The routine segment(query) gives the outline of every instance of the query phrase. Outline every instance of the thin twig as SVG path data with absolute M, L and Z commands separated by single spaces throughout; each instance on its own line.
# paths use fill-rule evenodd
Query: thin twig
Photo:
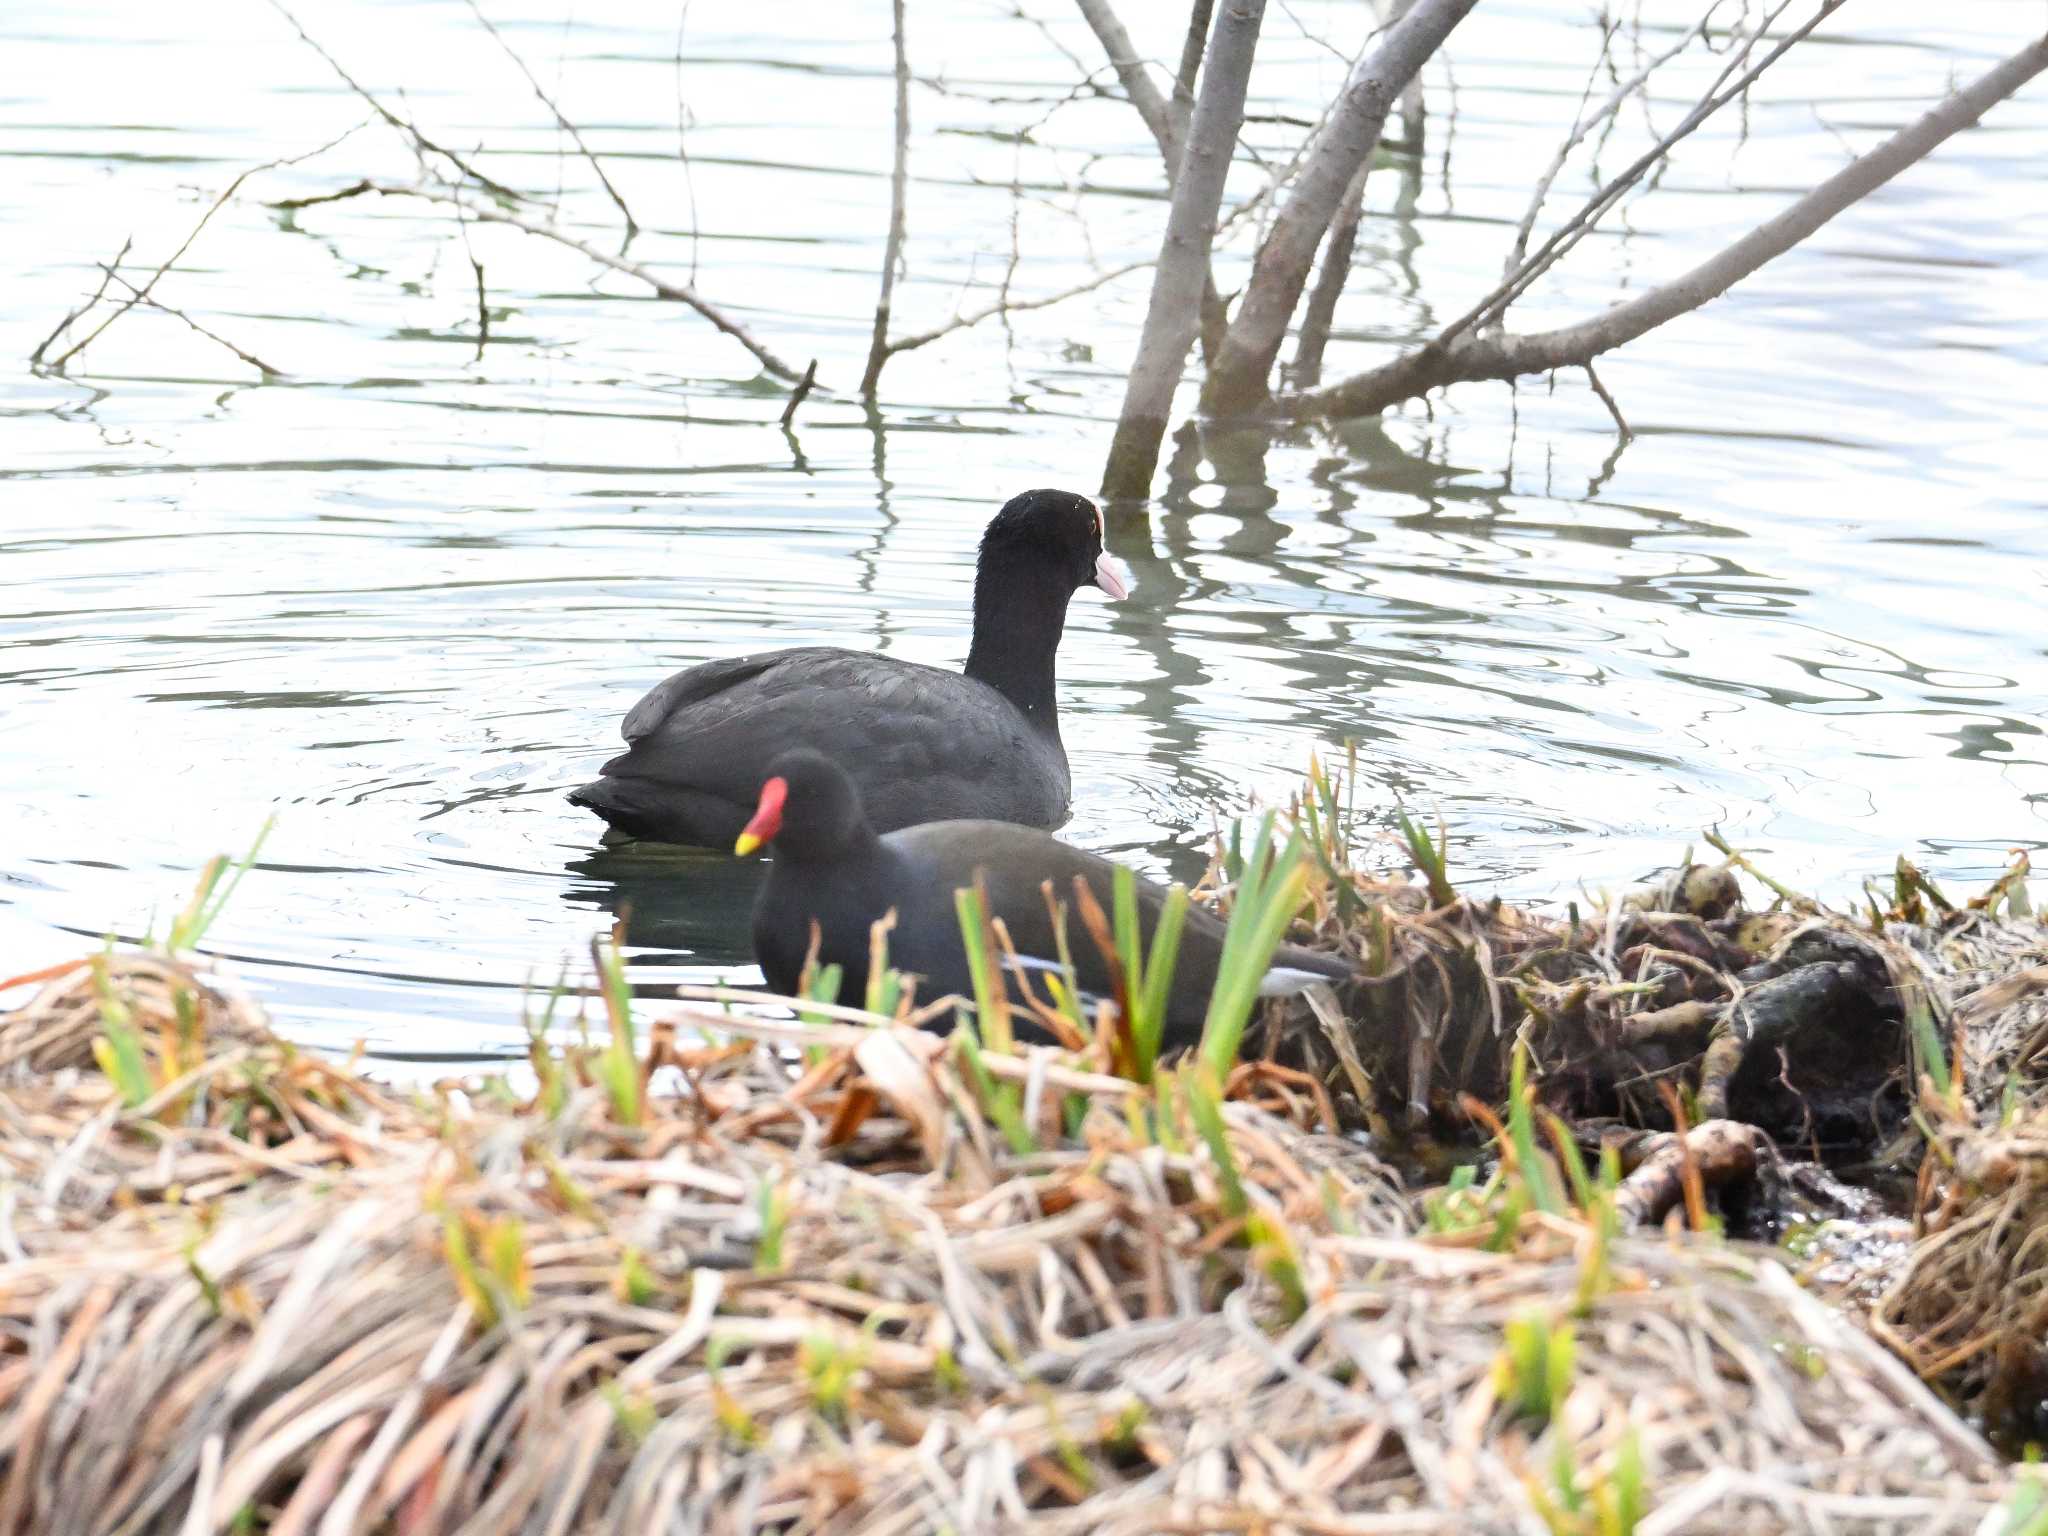
M 465 0 L 478 20 L 523 75 L 540 101 L 546 106 L 558 124 L 570 137 L 625 220 L 628 242 L 639 231 L 639 227 L 623 197 L 607 175 L 595 153 L 591 149 L 576 126 L 552 99 L 520 55 L 483 11 L 477 0 Z
M 489 312 L 487 304 L 485 273 L 482 263 L 471 253 L 469 257 L 475 275 L 479 332 L 476 347 L 476 360 L 481 361 L 489 339 Z
M 1590 358 L 1583 367 L 1592 389 L 1610 413 L 1620 434 L 1624 440 L 1631 438 L 1633 433 L 1614 398 L 1600 379 Z
M 871 400 L 876 396 L 880 373 L 892 351 L 888 338 L 894 288 L 905 238 L 907 199 L 907 168 L 909 125 L 909 70 L 906 41 L 905 0 L 893 0 L 894 75 L 895 81 L 895 134 L 891 181 L 890 219 L 869 354 L 860 387 L 861 397 Z
M 145 305 L 181 321 L 197 333 L 232 352 L 240 359 L 269 377 L 284 377 L 284 373 L 211 330 L 184 312 L 147 295 L 112 267 L 102 264 L 102 270 L 111 280 L 119 283 L 134 296 L 130 303 Z
M 1588 198 L 1582 208 L 1485 298 L 1438 333 L 1436 345 L 1446 345 L 1468 329 L 1487 326 L 1576 245 L 1644 174 L 1667 158 L 1671 150 L 1727 104 L 1744 94 L 1755 80 L 1848 0 L 1820 0 L 1816 12 L 1724 90 L 1718 81 L 1674 129 Z M 1786 8 L 1787 0 L 1764 24 Z M 1727 80 L 1727 68 L 1719 79 Z
M 1280 406 L 1297 418 L 1369 415 L 1450 384 L 1485 379 L 1507 380 L 1585 363 L 1711 301 L 1921 159 L 2048 68 L 2048 37 L 2042 37 L 2013 54 L 1753 229 L 1684 273 L 1584 321 L 1539 333 L 1462 335 L 1447 344 L 1440 338 L 1339 383 L 1285 397 Z M 1483 305 L 1459 322 L 1466 330 L 1486 313 Z
M 399 184 L 363 180 L 332 194 L 303 199 L 287 199 L 270 205 L 282 209 L 295 209 L 367 195 L 407 197 L 461 208 L 472 220 L 505 225 L 573 249 L 592 261 L 647 285 L 659 297 L 688 306 L 749 351 L 770 374 L 794 383 L 801 373 L 758 340 L 741 322 L 702 296 L 693 286 L 664 280 L 645 266 L 603 250 L 553 224 L 544 223 L 464 198 L 457 189 L 420 184 Z
M 1645 85 L 1654 72 L 1706 33 L 1714 11 L 1711 7 L 1695 26 L 1684 32 L 1676 43 L 1643 66 L 1634 76 L 1619 84 L 1594 113 L 1586 117 L 1582 103 L 1580 115 L 1536 183 L 1505 262 L 1503 280 L 1511 280 L 1526 255 L 1528 242 L 1547 196 L 1572 152 L 1595 127 L 1612 118 L 1631 94 Z M 1601 58 L 1607 59 L 1613 36 L 1612 26 L 1604 32 Z
M 955 331 L 971 327 L 995 316 L 1046 308 L 1090 292 L 1124 276 L 1152 265 L 1150 261 L 1138 261 L 1116 267 L 1062 291 L 1030 299 L 1011 299 L 999 300 L 976 310 L 957 315 L 943 324 L 927 331 L 896 339 L 888 344 L 889 355 L 922 347 Z
M 208 208 L 172 255 L 156 268 L 148 280 L 90 333 L 47 365 L 53 371 L 59 370 L 132 307 L 150 297 L 158 281 L 182 258 L 215 215 L 225 206 L 248 178 L 265 171 L 296 165 L 333 149 L 360 130 L 364 124 L 359 123 L 315 149 L 248 168 L 240 173 Z
M 478 171 L 457 153 L 430 139 L 413 123 L 393 112 L 363 86 L 315 39 L 280 0 L 269 0 L 270 4 L 293 28 L 305 43 L 323 59 L 344 83 L 372 108 L 388 125 L 409 139 L 421 150 L 443 156 L 466 177 L 495 194 L 515 202 L 529 201 L 524 195 Z
M 780 425 L 785 430 L 789 430 L 798 409 L 813 388 L 817 367 L 817 359 L 813 357 L 808 364 L 802 377 L 793 390 L 780 417 Z
M 83 303 L 66 314 L 34 350 L 28 360 L 31 368 L 40 366 L 44 353 L 66 329 L 94 307 L 104 296 L 112 277 L 112 270 L 118 268 L 132 247 L 133 239 L 132 233 L 125 241 L 111 264 L 101 264 L 102 277 L 98 286 Z

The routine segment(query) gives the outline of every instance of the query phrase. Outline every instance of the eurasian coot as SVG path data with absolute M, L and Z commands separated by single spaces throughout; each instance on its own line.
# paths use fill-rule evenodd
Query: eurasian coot
M 1124 579 L 1104 548 L 1101 514 L 1085 496 L 1041 488 L 1013 497 L 990 522 L 981 542 L 974 589 L 973 636 L 963 674 L 883 656 L 825 647 L 805 647 L 708 662 L 668 677 L 633 706 L 622 726 L 629 748 L 567 798 L 604 818 L 616 835 L 710 847 L 729 847 L 751 813 L 769 762 L 786 749 L 804 745 L 828 753 L 852 775 L 871 826 L 885 832 L 921 821 L 973 817 L 1049 828 L 1066 819 L 1071 783 L 1056 713 L 1054 661 L 1070 597 L 1090 583 L 1116 599 L 1127 595 Z
M 832 760 L 800 748 L 775 758 L 735 851 L 742 854 L 772 843 L 773 860 L 755 909 L 752 947 L 771 989 L 793 996 L 807 956 L 812 921 L 819 926 L 818 962 L 842 967 L 840 998 L 857 1001 L 866 993 L 871 925 L 893 908 L 898 920 L 888 936 L 890 965 L 921 977 L 920 999 L 973 991 L 955 907 L 955 891 L 983 876 L 991 917 L 1001 917 L 1024 966 L 1050 968 L 1058 962 L 1057 941 L 1041 887 L 1047 879 L 1071 910 L 1074 877 L 1083 877 L 1105 912 L 1112 910 L 1114 865 L 1035 829 L 985 820 L 934 821 L 880 835 L 865 816 L 855 784 Z M 1179 1049 L 1198 1041 L 1222 956 L 1225 924 L 1204 908 L 1188 910 L 1167 1005 L 1163 1047 Z M 1339 958 L 1283 944 L 1270 960 L 1262 995 L 1288 995 L 1317 981 L 1346 979 L 1353 969 Z M 1108 996 L 1111 984 L 1106 964 L 1076 917 L 1068 939 L 1081 991 Z M 1135 885 L 1141 928 L 1147 948 L 1167 891 L 1141 877 Z

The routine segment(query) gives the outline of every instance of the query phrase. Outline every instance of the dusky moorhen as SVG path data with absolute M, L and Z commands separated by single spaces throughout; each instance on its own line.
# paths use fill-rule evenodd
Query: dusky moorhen
M 1057 722 L 1054 661 L 1070 597 L 1091 583 L 1116 600 L 1128 595 L 1124 579 L 1104 548 L 1102 515 L 1087 497 L 1043 488 L 1015 496 L 992 519 L 981 541 L 974 588 L 972 641 L 963 673 L 834 647 L 804 647 L 707 662 L 668 677 L 637 702 L 622 723 L 628 750 L 602 765 L 599 778 L 570 792 L 568 800 L 601 816 L 616 836 L 709 847 L 729 847 L 752 812 L 769 761 L 786 749 L 803 745 L 829 752 L 852 774 L 871 825 L 885 832 L 920 821 L 972 817 L 1050 828 L 1066 819 L 1071 777 Z
M 1058 946 L 1041 887 L 1048 878 L 1069 910 L 1069 940 L 1078 985 L 1084 993 L 1107 997 L 1112 985 L 1105 962 L 1072 909 L 1074 876 L 1083 877 L 1105 912 L 1112 911 L 1114 864 L 1035 829 L 986 820 L 930 821 L 880 835 L 865 815 L 854 782 L 834 761 L 806 748 L 777 755 L 734 852 L 744 855 L 772 843 L 774 857 L 755 909 L 752 932 L 754 952 L 771 989 L 794 996 L 809 949 L 811 922 L 820 926 L 819 964 L 842 967 L 840 998 L 856 1002 L 866 993 L 871 925 L 893 908 L 898 919 L 888 938 L 890 965 L 921 977 L 918 996 L 925 999 L 973 991 L 953 894 L 983 874 L 991 918 L 1002 917 L 1021 961 L 1032 969 L 1057 967 Z M 1182 1049 L 1198 1042 L 1223 951 L 1225 923 L 1204 908 L 1188 909 L 1168 1000 L 1162 1049 Z M 1270 960 L 1261 995 L 1290 995 L 1317 981 L 1347 979 L 1354 969 L 1337 957 L 1282 944 Z M 1147 950 L 1167 891 L 1142 877 L 1135 882 L 1140 927 Z

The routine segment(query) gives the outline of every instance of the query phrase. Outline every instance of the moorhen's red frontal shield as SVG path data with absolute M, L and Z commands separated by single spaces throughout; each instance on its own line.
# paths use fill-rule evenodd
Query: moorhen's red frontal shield
M 781 829 L 782 817 L 788 789 L 787 781 L 781 777 L 771 777 L 763 784 L 755 813 L 740 833 L 734 845 L 735 855 L 744 856 L 773 841 Z

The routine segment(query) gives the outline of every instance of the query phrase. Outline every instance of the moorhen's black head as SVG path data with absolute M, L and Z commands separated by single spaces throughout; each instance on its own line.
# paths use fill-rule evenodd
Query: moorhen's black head
M 810 748 L 795 748 L 777 755 L 769 764 L 755 812 L 735 843 L 735 853 L 743 856 L 771 842 L 786 856 L 802 862 L 828 861 L 872 836 L 855 785 L 834 761 Z
M 978 590 L 983 579 L 1011 580 L 1032 569 L 1057 571 L 1067 578 L 1070 590 L 1093 584 L 1114 600 L 1128 597 L 1127 581 L 1105 549 L 1102 515 L 1094 503 L 1084 496 L 1051 488 L 1023 492 L 1006 503 L 989 525 L 982 540 L 978 564 Z

